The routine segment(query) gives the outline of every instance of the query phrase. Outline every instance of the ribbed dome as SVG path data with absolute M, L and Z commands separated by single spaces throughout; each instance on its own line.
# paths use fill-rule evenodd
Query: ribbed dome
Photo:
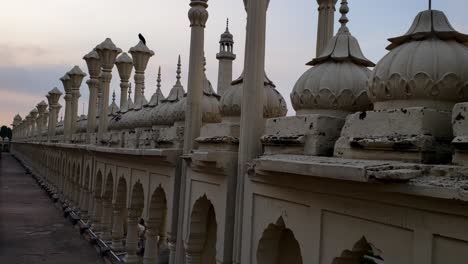
M 221 115 L 224 117 L 241 117 L 241 108 L 243 92 L 244 78 L 244 71 L 239 78 L 231 83 L 231 86 L 227 89 L 222 97 L 221 96 L 220 107 Z M 264 100 L 263 114 L 264 118 L 284 117 L 287 113 L 287 107 L 284 99 L 282 96 L 275 88 L 276 87 L 270 79 L 265 74 L 264 79 Z
M 468 47 L 461 43 L 468 42 L 468 36 L 455 31 L 442 11 L 428 10 L 418 14 L 409 31 L 404 36 L 388 39 L 393 43 L 387 47 L 390 51 L 377 65 L 372 72 L 368 85 L 369 96 L 375 104 L 375 109 L 384 109 L 419 106 L 451 111 L 454 103 L 468 101 L 468 51 Z
M 349 112 L 364 111 L 370 109 L 371 105 L 367 94 L 366 83 L 371 72 L 367 67 L 371 67 L 375 65 L 365 57 L 362 52 L 357 39 L 352 36 L 346 25 L 348 21 L 346 14 L 349 10 L 346 2 L 343 2 L 340 11 L 342 14 L 340 21 L 342 25 L 337 34 L 329 41 L 322 54 L 307 64 L 313 66 L 302 75 L 295 85 L 291 94 L 291 98 L 292 104 L 298 115 L 320 113 L 340 117 L 345 117 Z
M 203 96 L 202 103 L 202 122 L 207 123 L 217 123 L 221 121 L 221 116 L 219 108 L 219 96 L 214 91 L 210 82 L 205 75 L 204 82 Z M 187 97 L 185 96 L 179 103 L 174 106 L 173 113 L 176 121 L 185 121 L 186 105 Z

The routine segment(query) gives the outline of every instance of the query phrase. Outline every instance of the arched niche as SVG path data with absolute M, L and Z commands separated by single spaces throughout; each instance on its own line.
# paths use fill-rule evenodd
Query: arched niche
M 300 246 L 293 233 L 290 229 L 286 228 L 283 218 L 281 216 L 275 224 L 269 224 L 267 228 L 264 231 L 258 245 L 257 252 L 257 264 L 303 264 Z
M 113 198 L 114 182 L 113 178 L 112 173 L 108 172 L 110 173 L 108 174 L 105 182 L 104 191 L 102 195 L 102 197 L 103 199 L 112 201 Z
M 205 195 L 196 201 L 191 212 L 190 227 L 186 247 L 186 255 L 188 263 L 197 263 L 192 261 L 194 259 L 200 259 L 199 263 L 208 264 L 216 264 L 216 253 L 217 225 L 214 207 L 210 200 Z
M 161 186 L 158 186 L 153 193 L 151 197 L 148 214 L 148 224 L 151 225 L 150 228 L 153 228 L 161 232 L 164 230 L 165 221 L 167 210 L 167 203 L 166 196 L 165 192 Z
M 139 213 L 140 216 L 142 212 L 144 207 L 144 190 L 142 185 L 139 181 L 135 183 L 132 189 L 130 201 L 130 208 L 133 209 L 137 210 Z

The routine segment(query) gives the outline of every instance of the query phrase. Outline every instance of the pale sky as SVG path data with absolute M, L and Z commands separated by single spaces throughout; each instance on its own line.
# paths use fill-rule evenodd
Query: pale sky
M 138 32 L 146 37 L 148 47 L 157 53 L 151 59 L 146 72 L 146 86 L 145 95 L 148 100 L 155 90 L 158 65 L 162 65 L 163 92 L 166 96 L 175 82 L 175 72 L 178 53 L 182 58 L 182 79 L 185 90 L 188 65 L 190 30 L 187 16 L 189 0 L 26 0 L 16 0 L 3 2 L 0 19 L 0 125 L 11 123 L 14 115 L 18 112 L 23 118 L 40 100 L 46 100 L 45 94 L 55 86 L 64 91 L 59 78 L 77 64 L 87 73 L 87 69 L 82 57 L 107 37 L 111 38 L 117 46 L 126 51 L 138 42 Z M 317 0 L 271 0 L 268 12 L 266 60 L 266 71 L 288 103 L 289 115 L 294 113 L 289 100 L 289 95 L 296 81 L 308 67 L 304 65 L 315 56 L 315 49 L 317 22 Z M 376 62 L 386 54 L 387 38 L 398 36 L 406 32 L 418 12 L 428 8 L 428 0 L 349 0 L 348 26 L 352 34 L 357 37 L 366 56 Z M 224 31 L 226 18 L 230 18 L 230 31 L 234 35 L 237 58 L 234 62 L 234 78 L 238 77 L 243 68 L 246 18 L 242 0 L 208 0 L 210 16 L 206 26 L 205 52 L 207 59 L 207 76 L 216 89 L 218 64 L 215 56 L 219 48 L 219 35 Z M 468 0 L 433 0 L 433 9 L 443 10 L 457 31 L 468 33 Z M 88 89 L 84 79 L 82 86 L 79 113 L 82 114 L 82 102 L 87 113 Z M 111 89 L 116 91 L 118 103 L 120 93 L 118 73 L 114 71 Z M 339 17 L 338 11 L 335 16 L 335 22 Z

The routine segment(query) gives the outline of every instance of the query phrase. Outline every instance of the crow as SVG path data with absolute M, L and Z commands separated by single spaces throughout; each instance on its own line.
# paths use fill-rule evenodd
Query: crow
M 139 38 L 143 43 L 144 44 L 146 45 L 146 41 L 142 34 L 140 32 L 138 35 Z

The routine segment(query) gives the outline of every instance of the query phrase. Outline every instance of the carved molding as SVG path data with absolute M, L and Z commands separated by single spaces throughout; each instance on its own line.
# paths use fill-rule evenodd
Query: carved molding
M 439 80 L 435 80 L 427 73 L 423 72 L 419 72 L 410 78 L 406 78 L 399 73 L 392 73 L 389 78 L 381 79 L 380 77 L 376 76 L 369 80 L 367 86 L 370 98 L 373 102 L 404 99 L 419 99 L 438 100 L 459 102 L 468 100 L 468 82 L 463 83 L 463 79 L 455 73 L 451 72 L 446 73 Z

